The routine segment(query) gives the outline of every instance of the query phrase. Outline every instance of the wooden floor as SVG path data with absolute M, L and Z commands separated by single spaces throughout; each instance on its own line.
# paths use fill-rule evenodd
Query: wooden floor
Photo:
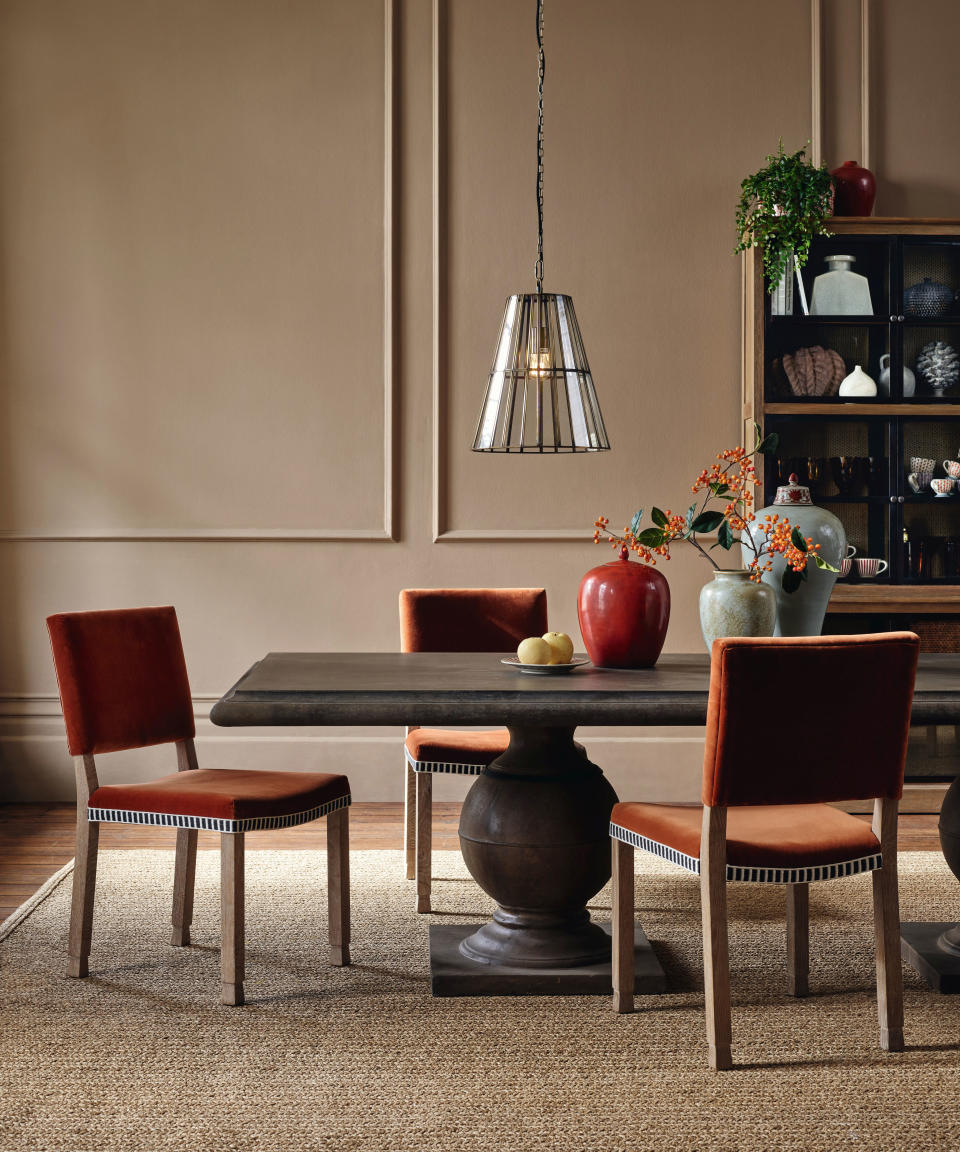
M 0 921 L 32 895 L 44 882 L 74 856 L 75 806 L 69 803 L 0 805 Z M 351 850 L 398 849 L 402 847 L 403 808 L 400 803 L 355 803 L 350 810 Z M 296 828 L 247 834 L 247 849 L 315 849 L 325 847 L 325 820 L 321 820 Z M 166 829 L 106 824 L 101 827 L 100 844 L 102 849 L 173 848 L 174 832 Z M 939 850 L 936 815 L 900 817 L 899 840 L 902 850 Z M 438 850 L 458 848 L 459 803 L 434 803 L 433 846 Z M 220 837 L 214 833 L 200 833 L 199 848 L 218 849 Z

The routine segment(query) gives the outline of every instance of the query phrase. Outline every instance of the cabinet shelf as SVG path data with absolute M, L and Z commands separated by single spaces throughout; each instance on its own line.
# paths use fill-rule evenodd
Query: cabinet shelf
M 828 614 L 919 615 L 960 615 L 960 586 L 928 583 L 900 584 L 844 584 L 838 582 L 835 586 L 827 608 Z
M 840 399 L 799 399 L 792 401 L 767 401 L 762 403 L 762 413 L 773 415 L 801 415 L 805 416 L 826 415 L 837 418 L 870 416 L 877 417 L 915 416 L 960 417 L 960 396 L 953 400 L 908 402 L 892 402 L 881 400 L 869 400 L 847 401 Z

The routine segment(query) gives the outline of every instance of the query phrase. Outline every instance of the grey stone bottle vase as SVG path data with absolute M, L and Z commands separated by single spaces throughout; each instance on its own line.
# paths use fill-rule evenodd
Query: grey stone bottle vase
M 750 527 L 751 536 L 757 541 L 765 536 L 762 523 L 766 514 L 777 514 L 788 519 L 804 536 L 821 545 L 820 554 L 827 563 L 838 570 L 847 547 L 845 530 L 840 520 L 830 512 L 813 504 L 809 488 L 798 484 L 796 475 L 791 475 L 788 484 L 778 487 L 773 505 L 759 510 Z M 808 577 L 793 594 L 784 592 L 781 583 L 785 565 L 784 557 L 777 553 L 772 559 L 772 569 L 763 575 L 763 581 L 771 585 L 776 593 L 778 608 L 775 636 L 804 636 L 821 634 L 827 607 L 838 573 L 819 569 L 811 562 L 808 567 Z M 754 555 L 746 545 L 741 545 L 744 562 L 748 562 Z
M 714 570 L 712 580 L 701 589 L 699 600 L 699 611 L 702 636 L 708 652 L 712 651 L 713 640 L 721 637 L 774 636 L 777 608 L 777 600 L 773 589 L 763 584 L 752 581 L 748 570 Z

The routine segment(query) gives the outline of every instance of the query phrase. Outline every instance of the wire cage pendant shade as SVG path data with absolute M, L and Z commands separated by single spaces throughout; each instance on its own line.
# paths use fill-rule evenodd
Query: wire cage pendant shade
M 563 453 L 598 451 L 610 448 L 572 301 L 567 295 L 533 292 L 508 297 L 473 445 L 473 451 L 515 453 Z
M 538 103 L 536 189 L 537 229 L 536 291 L 508 297 L 493 362 L 473 444 L 473 451 L 511 453 L 562 453 L 602 451 L 610 448 L 571 296 L 543 292 L 543 94 L 545 70 L 543 0 L 536 0 L 536 32 L 538 63 Z

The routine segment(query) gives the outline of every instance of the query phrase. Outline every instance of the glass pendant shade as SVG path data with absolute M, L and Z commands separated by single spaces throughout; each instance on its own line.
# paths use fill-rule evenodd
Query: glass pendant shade
M 565 295 L 535 292 L 510 296 L 507 302 L 473 446 L 474 451 L 517 453 L 562 453 L 605 450 L 610 448 L 571 297 Z

